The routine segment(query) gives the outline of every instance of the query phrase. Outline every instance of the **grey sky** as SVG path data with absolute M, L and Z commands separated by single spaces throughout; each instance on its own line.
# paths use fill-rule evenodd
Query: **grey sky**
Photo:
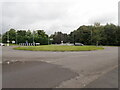
M 65 33 L 68 33 L 78 28 L 79 26 L 84 25 L 90 25 L 94 23 L 95 22 L 100 22 L 101 24 L 112 23 L 117 24 L 118 22 L 118 1 L 120 0 L 5 0 L 3 1 L 1 0 L 0 7 L 2 9 L 2 13 L 0 17 L 1 18 L 2 16 L 2 22 L 0 22 L 2 25 L 2 31 L 4 32 L 10 28 L 21 29 L 21 30 L 26 29 L 34 30 L 39 29 L 45 30 L 47 34 L 50 34 L 55 32 L 56 31 L 61 31 Z

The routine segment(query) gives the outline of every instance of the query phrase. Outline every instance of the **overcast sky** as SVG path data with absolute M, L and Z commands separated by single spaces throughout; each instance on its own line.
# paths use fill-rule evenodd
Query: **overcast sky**
M 65 33 L 68 33 L 72 31 L 77 29 L 79 26 L 84 25 L 90 25 L 94 23 L 95 22 L 100 22 L 101 24 L 112 23 L 117 25 L 118 23 L 118 1 L 120 0 L 3 0 L 3 1 L 1 0 L 0 6 L 0 10 L 2 13 L 0 16 L 0 20 L 2 20 L 0 25 L 2 25 L 2 31 L 4 32 L 10 28 L 12 28 L 22 30 L 27 29 L 34 30 L 38 29 L 41 30 L 45 30 L 47 34 L 51 34 L 55 32 L 56 31 L 61 31 Z

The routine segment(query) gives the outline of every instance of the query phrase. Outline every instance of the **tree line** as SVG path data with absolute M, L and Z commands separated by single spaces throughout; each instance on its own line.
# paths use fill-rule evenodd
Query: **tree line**
M 7 43 L 9 39 L 9 43 L 12 43 L 12 41 L 15 41 L 16 44 L 23 43 L 39 43 L 43 45 L 49 44 L 47 43 L 48 41 L 48 35 L 43 31 L 45 30 L 37 30 L 32 32 L 29 30 L 20 30 L 10 29 L 10 30 L 3 34 L 2 37 L 2 41 L 3 43 Z
M 31 32 L 33 31 L 27 30 L 19 30 L 11 29 L 2 35 L 2 41 L 3 43 L 7 43 L 7 40 L 9 40 L 11 44 L 13 42 L 11 41 L 16 41 L 17 44 L 21 43 L 25 43 L 27 42 L 32 43 L 36 42 L 34 43 L 40 43 L 41 45 L 52 44 L 60 44 L 61 42 L 66 43 L 82 43 L 86 45 L 97 45 L 95 44 L 102 45 L 116 45 L 116 46 L 120 45 L 120 26 L 117 26 L 113 24 L 100 25 L 100 23 L 96 23 L 93 25 L 83 25 L 78 28 L 78 29 L 71 32 L 70 33 L 70 34 L 59 32 L 55 32 L 55 33 L 50 35 L 50 36 L 47 35 L 44 30 L 38 30 Z

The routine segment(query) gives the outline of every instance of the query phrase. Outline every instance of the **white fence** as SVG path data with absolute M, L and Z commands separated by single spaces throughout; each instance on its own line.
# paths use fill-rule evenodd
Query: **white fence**
M 20 46 L 39 46 L 41 44 L 39 43 L 19 43 Z

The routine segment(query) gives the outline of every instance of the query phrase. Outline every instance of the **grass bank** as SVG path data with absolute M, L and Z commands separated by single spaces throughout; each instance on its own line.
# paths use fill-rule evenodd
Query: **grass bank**
M 35 51 L 89 51 L 96 50 L 100 50 L 105 49 L 103 47 L 89 46 L 74 46 L 60 45 L 42 45 L 40 46 L 28 46 L 16 47 L 13 49 L 18 50 L 22 50 Z

